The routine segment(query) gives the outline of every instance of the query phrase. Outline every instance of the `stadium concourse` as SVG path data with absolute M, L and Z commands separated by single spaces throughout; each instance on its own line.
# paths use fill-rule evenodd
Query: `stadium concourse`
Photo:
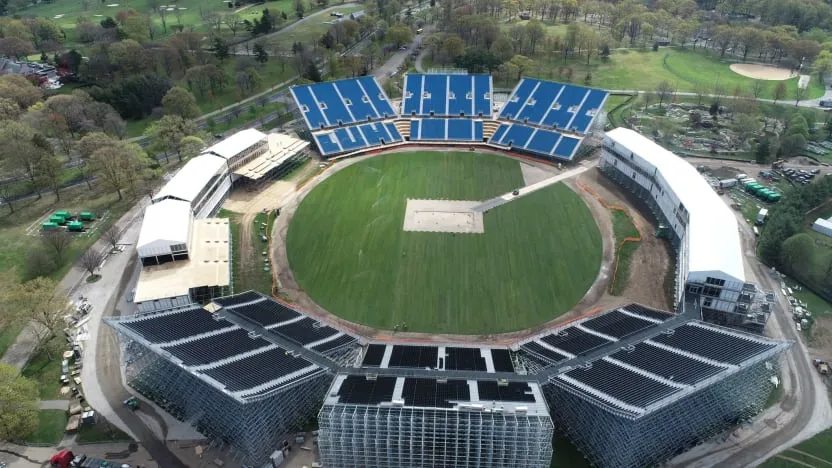
M 430 73 L 426 74 L 406 74 L 404 84 L 404 94 L 399 107 L 393 104 L 372 76 L 292 87 L 292 92 L 299 110 L 324 158 L 351 156 L 368 150 L 409 143 L 478 144 L 525 153 L 552 161 L 573 161 L 584 137 L 590 130 L 595 117 L 602 109 L 608 95 L 607 91 L 528 78 L 522 79 L 502 107 L 495 109 L 491 75 L 471 75 L 464 73 Z

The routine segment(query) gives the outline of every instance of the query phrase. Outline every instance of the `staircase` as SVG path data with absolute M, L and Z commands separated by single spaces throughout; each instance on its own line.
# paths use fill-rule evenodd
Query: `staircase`
M 399 119 L 394 121 L 394 125 L 404 139 L 409 138 L 410 134 L 410 120 L 403 119 Z
M 483 120 L 483 137 L 488 140 L 494 134 L 501 124 L 501 123 L 495 120 Z

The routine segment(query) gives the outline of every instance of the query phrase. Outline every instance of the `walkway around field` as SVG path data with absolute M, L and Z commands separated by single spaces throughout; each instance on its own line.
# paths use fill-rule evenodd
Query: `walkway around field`
M 499 196 L 472 207 L 470 211 L 486 213 L 489 210 L 512 201 L 541 189 L 575 176 L 589 169 L 590 166 L 581 166 L 576 168 L 527 186 L 518 189 L 516 195 L 512 192 Z
M 815 108 L 820 108 L 820 100 L 828 100 L 832 99 L 832 89 L 826 89 L 824 95 L 818 98 L 802 100 L 796 105 L 800 107 Z M 789 99 L 780 100 L 776 101 L 772 99 L 760 98 L 753 98 L 754 101 L 776 104 L 786 105 L 793 104 L 795 100 Z M 612 94 L 624 95 L 623 94 L 637 95 L 653 91 L 647 90 L 636 90 L 631 89 L 627 90 L 608 90 Z M 700 95 L 692 92 L 675 92 L 671 96 L 678 96 L 695 97 Z M 709 98 L 714 97 L 718 97 L 729 100 L 733 99 L 731 96 L 710 94 L 703 94 L 700 96 Z
M 61 410 L 66 411 L 69 407 L 69 400 L 42 400 L 39 402 L 41 410 Z

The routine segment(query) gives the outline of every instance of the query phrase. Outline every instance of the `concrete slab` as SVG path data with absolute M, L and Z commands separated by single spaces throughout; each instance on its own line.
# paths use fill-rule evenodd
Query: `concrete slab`
M 481 212 L 475 212 L 470 209 L 482 202 L 476 201 L 438 200 L 418 200 L 408 199 L 403 227 L 403 231 L 460 233 L 484 233 L 483 217 Z

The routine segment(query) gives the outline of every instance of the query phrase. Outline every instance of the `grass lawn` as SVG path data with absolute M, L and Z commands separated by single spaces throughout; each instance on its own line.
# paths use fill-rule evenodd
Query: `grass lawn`
M 57 337 L 49 345 L 53 351 L 51 361 L 46 351 L 41 351 L 32 358 L 22 372 L 23 376 L 33 379 L 38 383 L 39 394 L 39 398 L 45 400 L 67 399 L 69 397 L 60 395 L 59 391 L 61 386 L 59 380 L 62 373 L 61 364 L 62 358 L 61 354 L 64 349 L 59 345 L 63 338 Z
M 562 38 L 566 36 L 568 25 L 560 22 L 541 22 L 542 25 L 547 36 L 558 36 Z M 526 26 L 531 20 L 514 20 L 509 22 L 503 22 L 499 24 L 500 30 L 506 33 L 510 32 L 513 27 L 518 26 Z
M 21 323 L 15 323 L 0 330 L 0 356 L 2 356 L 6 351 L 16 340 L 20 332 L 23 328 L 25 324 Z
M 105 420 L 101 420 L 95 424 L 82 424 L 79 428 L 76 443 L 81 444 L 99 443 L 121 441 L 133 441 L 130 437 L 119 429 Z
M 298 42 L 305 44 L 312 44 L 317 42 L 329 29 L 332 25 L 326 24 L 334 19 L 328 13 L 321 12 L 311 15 L 309 15 L 304 23 L 290 30 L 272 37 L 267 40 L 270 45 L 277 46 L 280 50 L 291 51 L 293 43 Z M 347 16 L 351 13 L 366 9 L 363 5 L 341 7 L 337 10 Z
M 287 251 L 296 279 L 312 298 L 331 312 L 357 322 L 388 329 L 404 323 L 409 331 L 479 334 L 511 331 L 539 324 L 568 311 L 583 296 L 596 277 L 601 261 L 601 239 L 595 221 L 579 196 L 560 183 L 491 210 L 484 215 L 485 234 L 457 234 L 402 231 L 407 199 L 487 200 L 524 185 L 519 163 L 509 158 L 466 152 L 409 152 L 376 157 L 345 168 L 314 189 L 301 204 L 288 230 Z
M 720 61 L 718 54 L 698 49 L 662 49 L 658 51 L 618 50 L 612 52 L 608 60 L 593 58 L 587 67 L 585 58 L 578 57 L 563 59 L 558 54 L 551 59 L 536 60 L 537 69 L 530 75 L 548 79 L 560 80 L 558 70 L 562 67 L 571 67 L 573 71 L 572 82 L 583 84 L 587 72 L 591 72 L 592 76 L 591 86 L 617 90 L 654 90 L 661 81 L 668 81 L 680 91 L 693 91 L 698 83 L 708 87 L 708 93 L 712 93 L 717 78 L 727 96 L 732 96 L 734 88 L 738 85 L 742 87 L 744 92 L 750 94 L 754 80 L 737 74 L 730 70 L 730 63 Z M 813 76 L 804 100 L 823 96 L 824 89 Z M 792 99 L 795 94 L 797 77 L 786 81 L 788 95 L 787 99 Z M 770 82 L 761 98 L 772 98 L 772 93 L 775 85 Z M 513 85 L 513 82 L 499 85 Z
M 777 454 L 759 466 L 763 468 L 799 468 L 809 466 L 814 466 L 818 467 L 832 465 L 832 429 L 828 429 L 795 446 Z
M 32 444 L 55 445 L 62 439 L 67 422 L 67 415 L 66 411 L 60 410 L 40 410 L 38 413 L 38 429 L 24 439 L 24 443 Z
M 631 257 L 639 247 L 641 243 L 635 242 L 627 242 L 622 247 L 621 242 L 626 238 L 639 238 L 639 233 L 629 216 L 625 212 L 618 210 L 611 210 L 613 218 L 613 225 L 617 254 L 617 270 L 615 276 L 615 281 L 611 286 L 611 294 L 619 296 L 626 287 Z
M 252 245 L 255 250 L 256 258 L 259 261 L 247 268 L 243 268 L 240 276 L 237 281 L 238 284 L 242 283 L 241 287 L 237 288 L 238 291 L 255 290 L 267 295 L 271 295 L 272 287 L 272 272 L 262 270 L 266 264 L 262 261 L 263 257 L 261 251 L 267 251 L 266 245 L 260 237 L 260 233 L 266 233 L 271 232 L 274 222 L 274 216 L 261 213 L 255 216 L 251 232 L 252 240 Z M 267 227 L 263 228 L 261 223 L 266 223 Z

